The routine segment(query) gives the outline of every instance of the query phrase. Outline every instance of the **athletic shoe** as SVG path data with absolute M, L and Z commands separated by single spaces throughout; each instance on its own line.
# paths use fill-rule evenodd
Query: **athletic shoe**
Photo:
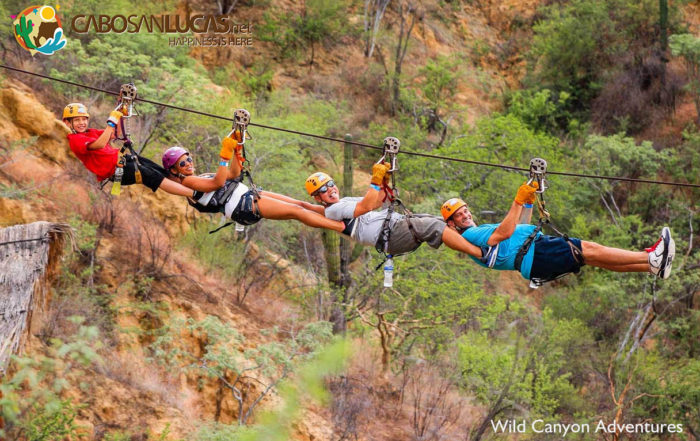
M 661 275 L 662 279 L 668 279 L 670 276 L 672 268 L 672 264 L 675 254 L 675 242 L 671 236 L 670 228 L 664 227 L 665 230 L 667 230 L 669 239 L 668 251 L 668 255 L 665 267 Z M 663 229 L 662 232 L 663 235 Z
M 646 249 L 649 254 L 648 258 L 651 273 L 665 279 L 670 276 L 671 268 L 671 263 L 675 254 L 675 243 L 671 237 L 671 233 L 669 227 L 664 227 L 661 232 L 661 236 L 657 242 L 651 247 Z

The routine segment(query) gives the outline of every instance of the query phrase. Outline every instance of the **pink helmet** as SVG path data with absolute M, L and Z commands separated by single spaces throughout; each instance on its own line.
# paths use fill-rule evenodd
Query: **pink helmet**
M 173 146 L 168 149 L 163 153 L 162 158 L 162 162 L 164 169 L 168 170 L 175 165 L 177 161 L 183 154 L 190 155 L 188 151 L 182 147 L 178 146 Z

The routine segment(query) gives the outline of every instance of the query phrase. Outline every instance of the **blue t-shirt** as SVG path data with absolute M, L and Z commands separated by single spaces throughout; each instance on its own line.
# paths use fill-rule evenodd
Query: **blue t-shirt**
M 514 262 L 517 254 L 520 248 L 537 226 L 528 224 L 518 224 L 510 238 L 500 242 L 500 245 L 494 269 L 503 270 L 515 270 Z M 479 247 L 488 246 L 487 242 L 499 224 L 485 224 L 466 229 L 467 230 L 461 235 L 471 243 Z M 535 245 L 533 241 L 521 264 L 521 275 L 526 279 L 530 280 L 530 272 L 532 267 Z M 470 256 L 478 264 L 482 266 L 487 266 L 475 258 Z M 543 233 L 539 232 L 538 236 Z

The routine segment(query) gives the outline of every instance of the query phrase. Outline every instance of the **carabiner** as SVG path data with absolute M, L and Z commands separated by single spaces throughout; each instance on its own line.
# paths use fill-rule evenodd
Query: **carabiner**
M 545 176 L 546 175 L 547 163 L 544 159 L 540 158 L 533 158 L 530 162 L 530 177 L 527 183 L 530 184 L 536 180 L 538 184 L 538 188 L 535 193 L 543 194 L 548 187 Z

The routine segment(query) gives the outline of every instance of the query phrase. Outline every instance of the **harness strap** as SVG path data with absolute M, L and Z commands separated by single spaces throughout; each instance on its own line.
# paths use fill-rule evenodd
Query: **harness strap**
M 388 254 L 388 249 L 391 233 L 391 229 L 389 226 L 391 218 L 395 210 L 395 206 L 400 207 L 404 212 L 405 219 L 407 223 L 407 227 L 415 243 L 419 244 L 423 242 L 418 236 L 417 232 L 411 221 L 413 214 L 410 210 L 407 209 L 400 199 L 394 198 L 387 210 L 387 215 L 383 222 L 381 231 L 375 247 L 377 251 L 387 256 Z M 402 254 L 395 254 L 392 256 L 398 256 L 409 253 L 404 253 Z
M 222 209 L 228 201 L 240 182 L 238 180 L 235 184 L 231 184 L 222 195 L 221 199 L 223 203 L 222 205 Z M 217 232 L 222 229 L 236 223 L 234 221 L 230 221 L 219 227 L 209 232 L 208 234 L 212 234 Z M 257 203 L 256 208 L 257 210 Z
M 411 221 L 412 213 L 410 213 L 406 215 L 406 219 L 408 228 L 413 238 L 416 243 L 421 243 L 421 242 L 418 237 L 417 233 Z
M 537 226 L 524 242 L 518 251 L 514 262 L 514 266 L 517 271 L 520 271 L 521 269 L 522 262 L 530 247 L 533 242 L 539 233 L 542 229 L 543 220 L 541 218 Z
M 212 234 L 217 232 L 224 228 L 229 226 L 235 223 L 236 222 L 228 222 L 223 225 L 209 232 L 208 234 Z
M 377 251 L 386 255 L 388 250 L 388 245 L 390 237 L 391 230 L 389 226 L 390 221 L 394 211 L 394 206 L 393 202 L 389 206 L 387 210 L 387 215 L 383 222 L 381 231 L 377 243 L 374 245 Z

